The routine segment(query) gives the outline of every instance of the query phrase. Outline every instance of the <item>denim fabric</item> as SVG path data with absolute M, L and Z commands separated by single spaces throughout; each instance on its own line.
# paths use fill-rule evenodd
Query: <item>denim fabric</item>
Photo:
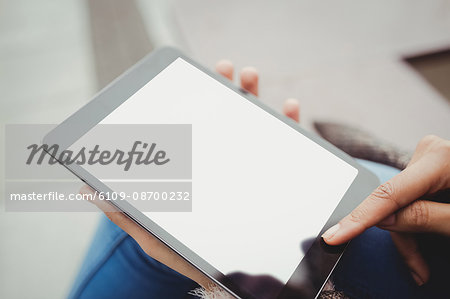
M 147 255 L 132 238 L 105 216 L 102 216 L 98 229 L 70 293 L 68 298 L 78 298 L 82 299 L 105 298 L 111 299 L 118 298 L 131 298 L 135 299 L 146 298 L 196 298 L 187 293 L 199 286 L 195 282 L 162 264 Z

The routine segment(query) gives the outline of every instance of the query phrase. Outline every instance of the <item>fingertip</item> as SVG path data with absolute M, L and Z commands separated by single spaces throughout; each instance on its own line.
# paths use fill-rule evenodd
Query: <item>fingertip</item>
M 332 244 L 332 240 L 334 236 L 340 228 L 340 224 L 338 223 L 331 227 L 321 236 L 325 242 L 329 245 L 334 245 L 336 244 Z
M 257 69 L 253 67 L 248 66 L 243 68 L 240 73 L 241 87 L 257 96 L 258 94 L 258 87 L 259 75 Z
M 253 83 L 258 81 L 259 77 L 259 75 L 257 69 L 253 67 L 249 66 L 242 68 L 240 73 L 241 81 L 250 82 L 252 82 Z
M 365 227 L 360 223 L 356 221 L 349 220 L 349 216 L 346 216 L 338 223 L 327 230 L 322 236 L 325 242 L 329 245 L 340 245 L 345 243 L 349 241 L 359 235 L 365 231 Z
M 98 200 L 97 199 L 97 195 L 95 191 L 88 185 L 84 185 L 80 188 L 79 193 L 83 199 L 84 200 L 88 202 L 93 204 L 99 208 L 102 209 Z
M 219 61 L 216 64 L 215 68 L 218 73 L 230 80 L 233 80 L 234 67 L 232 62 L 229 60 L 223 59 Z
M 301 121 L 300 120 L 300 105 L 298 100 L 294 98 L 289 98 L 284 102 L 283 109 L 283 114 L 297 122 Z
M 93 189 L 89 186 L 88 185 L 84 185 L 80 188 L 79 193 L 82 194 L 90 194 L 94 193 Z
M 411 271 L 411 275 L 415 282 L 418 286 L 421 286 L 427 282 L 423 280 L 418 274 L 413 271 Z
M 414 259 L 418 260 L 416 262 L 409 260 L 407 263 L 411 270 L 411 274 L 414 280 L 418 286 L 421 286 L 427 283 L 430 277 L 430 272 L 428 264 L 420 253 L 418 253 L 416 257 Z
M 391 237 L 399 253 L 402 257 L 405 263 L 409 269 L 412 277 L 416 284 L 420 286 L 424 285 L 428 281 L 430 277 L 430 270 L 427 263 L 421 253 L 419 249 L 418 243 L 416 238 L 414 234 L 406 233 L 401 233 L 391 232 Z

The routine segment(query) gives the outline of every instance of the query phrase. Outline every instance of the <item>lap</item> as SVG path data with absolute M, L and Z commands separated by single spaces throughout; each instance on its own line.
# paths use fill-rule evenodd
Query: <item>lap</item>
M 103 215 L 101 222 L 92 244 L 71 292 L 68 298 L 122 298 L 126 297 L 135 298 L 189 298 L 188 292 L 198 287 L 196 283 L 153 259 L 146 254 L 133 239 Z M 425 298 L 431 294 L 439 296 L 444 287 L 438 285 L 419 288 L 415 284 L 397 252 L 388 232 L 376 228 L 372 228 L 352 241 L 335 270 L 333 274 L 336 288 L 343 291 L 353 298 Z M 377 175 L 382 183 L 398 173 L 397 169 L 372 162 L 358 161 Z
M 147 255 L 132 238 L 102 214 L 99 226 L 87 255 L 68 298 L 110 298 L 194 298 L 187 293 L 199 286 L 195 282 L 162 264 Z

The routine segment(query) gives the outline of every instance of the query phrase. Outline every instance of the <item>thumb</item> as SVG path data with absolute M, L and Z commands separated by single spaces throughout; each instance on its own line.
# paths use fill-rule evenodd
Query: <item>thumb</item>
M 401 209 L 396 213 L 391 215 L 378 224 L 379 227 L 387 230 L 399 232 L 430 232 L 442 234 L 450 236 L 450 204 L 440 203 L 423 200 L 418 200 Z
M 419 250 L 418 244 L 413 234 L 406 233 L 394 233 L 390 233 L 393 241 L 399 253 L 410 270 L 412 277 L 419 286 L 423 285 L 425 283 L 429 280 L 430 275 L 430 271 L 428 266 L 424 259 Z

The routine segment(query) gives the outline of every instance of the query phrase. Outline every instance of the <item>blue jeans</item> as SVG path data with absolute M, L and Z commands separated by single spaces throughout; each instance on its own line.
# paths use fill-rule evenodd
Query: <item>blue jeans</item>
M 194 298 L 187 293 L 198 286 L 195 282 L 163 265 L 147 255 L 132 238 L 113 223 L 103 216 L 90 248 L 68 298 L 81 298 L 85 299 L 98 298 L 107 298 L 111 299 L 120 298 Z M 445 284 L 434 284 L 422 287 L 416 286 L 395 248 L 388 232 L 375 228 L 371 228 L 359 237 L 352 241 L 333 274 L 336 289 L 343 291 L 352 298 L 450 298 L 444 290 Z M 368 168 L 378 176 L 382 183 L 398 173 L 398 169 L 367 161 L 358 161 L 363 165 Z M 449 275 L 444 272 L 444 278 L 448 279 Z
M 103 214 L 99 226 L 77 277 L 68 298 L 98 299 L 103 298 L 113 299 L 118 298 L 131 298 L 136 299 L 147 298 L 196 298 L 187 293 L 199 286 L 195 282 L 162 264 L 147 255 L 131 237 L 106 217 Z

